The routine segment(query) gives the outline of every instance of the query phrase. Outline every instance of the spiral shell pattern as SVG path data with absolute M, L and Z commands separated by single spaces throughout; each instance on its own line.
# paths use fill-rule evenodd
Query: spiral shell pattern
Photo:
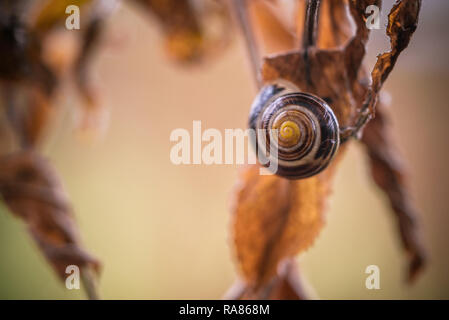
M 328 166 L 339 147 L 339 126 L 335 115 L 325 101 L 311 94 L 299 92 L 299 89 L 292 84 L 284 81 L 279 81 L 264 87 L 256 98 L 250 111 L 249 125 L 251 129 L 256 130 L 255 143 L 259 160 L 264 166 L 269 167 L 272 161 L 277 161 L 277 169 L 276 174 L 290 179 L 299 179 L 316 175 Z

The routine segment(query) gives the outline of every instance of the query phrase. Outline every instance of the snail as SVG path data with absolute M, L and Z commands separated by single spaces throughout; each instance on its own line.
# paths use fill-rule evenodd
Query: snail
M 290 179 L 301 179 L 316 175 L 327 167 L 337 152 L 340 142 L 340 133 L 338 121 L 329 105 L 319 97 L 308 93 L 303 93 L 293 84 L 284 80 L 279 80 L 263 87 L 255 99 L 251 108 L 249 119 L 249 128 L 255 131 L 253 142 L 256 148 L 259 162 L 266 167 L 272 167 L 273 162 L 277 162 L 275 174 Z

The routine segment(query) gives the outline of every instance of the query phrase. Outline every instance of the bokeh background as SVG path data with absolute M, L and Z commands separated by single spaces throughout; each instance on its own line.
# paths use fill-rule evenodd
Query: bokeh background
M 73 132 L 74 127 L 70 110 L 80 102 L 70 89 L 60 99 L 65 111 L 55 126 L 45 150 L 62 177 L 73 204 L 86 247 L 102 260 L 104 266 L 100 285 L 102 296 L 108 299 L 187 299 L 220 298 L 237 277 L 229 244 L 229 199 L 238 168 L 232 165 L 212 166 L 175 166 L 170 162 L 169 153 L 174 143 L 169 141 L 170 132 L 177 127 L 191 130 L 193 120 L 202 120 L 203 129 L 245 128 L 249 108 L 255 93 L 243 43 L 235 32 L 232 46 L 219 58 L 195 68 L 183 68 L 170 62 L 161 48 L 161 36 L 155 23 L 134 7 L 122 5 L 109 20 L 103 46 L 94 60 L 93 72 L 100 86 L 104 103 L 110 110 L 109 128 L 101 139 L 86 140 Z M 328 214 L 327 225 L 313 248 L 298 257 L 302 270 L 321 298 L 362 299 L 449 299 L 449 195 L 449 154 L 448 150 L 449 80 L 448 2 L 444 0 L 424 0 L 419 29 L 384 87 L 392 96 L 391 113 L 395 139 L 407 163 L 412 196 L 421 213 L 420 219 L 429 256 L 428 268 L 414 286 L 408 286 L 404 283 L 406 263 L 393 217 L 385 198 L 370 179 L 362 148 L 353 142 L 338 172 Z M 1 207 L 0 212 L 0 299 L 77 299 L 85 297 L 81 291 L 68 291 L 58 280 L 32 242 L 21 222 Z M 379 265 L 381 272 L 381 290 L 365 289 L 365 267 L 371 264 Z M 373 31 L 368 63 L 373 64 L 376 55 L 388 45 L 383 30 Z M 385 1 L 383 20 L 393 1 Z

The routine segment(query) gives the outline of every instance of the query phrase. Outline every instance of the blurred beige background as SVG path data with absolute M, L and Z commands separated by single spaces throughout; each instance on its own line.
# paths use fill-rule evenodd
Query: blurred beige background
M 229 217 L 228 202 L 237 172 L 237 166 L 175 166 L 170 161 L 170 132 L 177 127 L 191 130 L 193 120 L 201 120 L 204 128 L 245 128 L 250 105 L 255 93 L 245 51 L 239 37 L 220 58 L 196 68 L 181 68 L 169 62 L 161 48 L 157 26 L 135 8 L 124 5 L 110 18 L 103 46 L 95 60 L 93 70 L 111 114 L 108 133 L 100 140 L 88 143 L 73 133 L 73 122 L 69 111 L 56 126 L 46 151 L 61 175 L 72 201 L 86 246 L 103 261 L 104 267 L 101 279 L 101 292 L 105 299 L 185 299 L 220 298 L 237 277 L 228 238 Z M 408 164 L 412 194 L 421 213 L 421 221 L 430 259 L 428 269 L 413 287 L 405 286 L 405 258 L 400 246 L 396 227 L 385 198 L 370 180 L 361 147 L 354 143 L 341 166 L 330 202 L 327 225 L 314 247 L 298 258 L 303 271 L 322 299 L 336 298 L 349 299 L 449 298 L 448 213 L 449 205 L 448 132 L 449 66 L 447 59 L 449 52 L 447 11 L 449 3 L 443 0 L 424 1 L 420 24 L 409 48 L 400 59 L 385 88 L 393 95 L 391 109 L 395 137 Z M 0 211 L 0 299 L 83 298 L 82 292 L 67 290 L 58 280 L 30 240 L 22 224 L 2 207 Z M 371 264 L 379 265 L 381 272 L 381 290 L 366 290 L 364 269 Z M 387 43 L 382 31 L 374 31 L 369 64 Z M 78 102 L 72 92 L 61 100 L 67 110 L 74 108 Z M 393 1 L 385 1 L 386 10 Z

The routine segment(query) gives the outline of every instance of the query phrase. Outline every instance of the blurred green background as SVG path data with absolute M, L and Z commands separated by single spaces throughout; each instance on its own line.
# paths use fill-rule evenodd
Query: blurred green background
M 177 127 L 191 130 L 193 120 L 201 120 L 204 128 L 245 128 L 249 108 L 255 93 L 242 42 L 239 38 L 219 59 L 195 68 L 182 68 L 168 61 L 160 45 L 161 37 L 154 22 L 134 8 L 124 5 L 110 18 L 102 49 L 95 59 L 93 71 L 111 116 L 107 133 L 100 139 L 88 142 L 74 134 L 71 112 L 80 101 L 69 87 L 59 99 L 66 111 L 55 125 L 45 150 L 63 179 L 73 204 L 86 247 L 104 262 L 100 288 L 103 297 L 109 299 L 185 299 L 220 298 L 237 277 L 229 244 L 229 198 L 237 173 L 237 166 L 175 166 L 170 161 L 170 132 Z M 354 142 L 341 165 L 330 201 L 327 225 L 312 249 L 298 257 L 302 270 L 321 298 L 370 299 L 449 298 L 448 214 L 449 162 L 447 120 L 449 116 L 449 52 L 447 11 L 449 3 L 443 0 L 424 1 L 420 24 L 409 48 L 401 57 L 385 88 L 392 96 L 391 112 L 395 138 L 407 163 L 412 195 L 421 213 L 421 222 L 429 257 L 429 267 L 413 287 L 405 285 L 405 257 L 399 242 L 396 226 L 385 198 L 370 180 L 362 148 Z M 35 247 L 21 222 L 1 207 L 0 212 L 0 299 L 76 299 L 85 297 L 81 291 L 65 289 Z M 381 290 L 365 289 L 365 267 L 371 264 L 379 265 L 381 273 Z M 368 62 L 372 64 L 377 53 L 386 48 L 385 30 L 373 31 Z M 384 11 L 390 8 L 392 1 L 385 1 Z

